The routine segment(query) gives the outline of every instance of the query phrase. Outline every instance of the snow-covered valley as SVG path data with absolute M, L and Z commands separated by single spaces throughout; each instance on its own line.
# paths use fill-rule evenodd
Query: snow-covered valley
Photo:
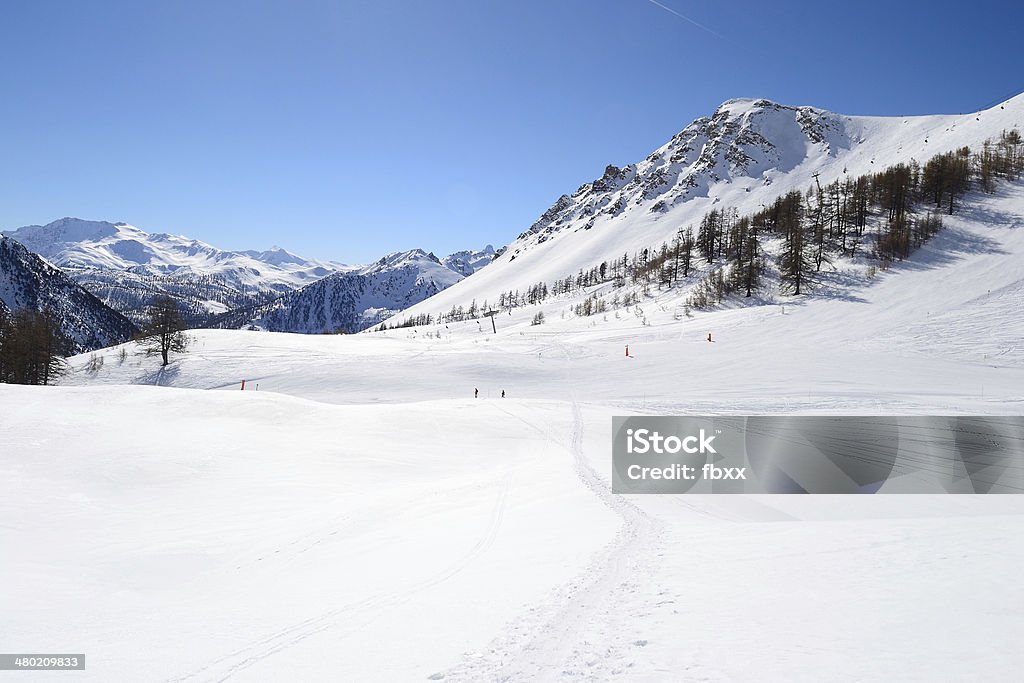
M 0 132 L 0 683 L 998 683 L 1024 681 L 1024 56 L 1019 45 L 1024 3 L 585 2 L 4 2 L 0 8 Z
M 194 331 L 192 348 L 164 370 L 129 345 L 78 356 L 62 387 L 0 387 L 0 459 L 4 471 L 0 541 L 10 551 L 0 566 L 7 649 L 85 651 L 89 665 L 81 680 L 631 680 L 1014 680 L 1024 662 L 1015 643 L 1024 626 L 1024 592 L 1016 576 L 1024 558 L 1024 499 L 1018 496 L 622 496 L 610 494 L 610 425 L 613 414 L 1020 414 L 1024 408 L 1024 303 L 1019 295 L 1024 269 L 1024 188 L 1014 183 L 976 201 L 911 258 L 837 295 L 682 316 L 680 290 L 666 290 L 632 307 L 590 317 L 573 316 L 569 299 L 499 314 L 494 335 L 486 319 L 353 335 L 298 335 L 232 330 Z M 537 308 L 546 311 L 544 325 L 530 325 Z

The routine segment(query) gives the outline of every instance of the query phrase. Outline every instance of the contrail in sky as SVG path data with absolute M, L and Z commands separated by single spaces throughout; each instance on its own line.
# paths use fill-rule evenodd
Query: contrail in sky
M 724 37 L 717 32 L 663 4 L 654 0 L 648 0 L 648 2 L 657 6 L 713 35 L 720 38 Z

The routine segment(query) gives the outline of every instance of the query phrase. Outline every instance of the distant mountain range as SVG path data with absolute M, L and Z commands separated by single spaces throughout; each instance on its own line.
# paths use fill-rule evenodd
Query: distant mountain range
M 349 266 L 333 262 L 302 258 L 277 247 L 264 251 L 234 251 L 222 250 L 200 241 L 164 233 L 149 233 L 129 224 L 64 218 L 45 225 L 33 225 L 1 233 L 14 239 L 62 269 L 79 270 L 126 271 L 141 275 L 168 276 L 191 274 L 215 277 L 228 286 L 241 291 L 289 291 Z
M 430 297 L 472 274 L 494 259 L 494 249 L 490 245 L 478 252 L 461 252 L 442 259 L 418 249 L 390 254 L 375 263 L 357 270 L 336 273 L 265 304 L 234 310 L 216 319 L 213 325 L 232 328 L 252 326 L 267 330 L 310 333 L 331 332 L 355 332 L 375 325 L 398 312 Z
M 147 304 L 159 293 L 178 299 L 189 327 L 220 326 L 265 326 L 271 329 L 296 332 L 358 331 L 453 284 L 488 264 L 494 258 L 494 247 L 456 252 L 441 259 L 420 250 L 393 253 L 366 267 L 300 257 L 276 246 L 266 251 L 228 251 L 185 237 L 163 233 L 148 233 L 130 224 L 65 218 L 47 224 L 28 226 L 0 233 L 43 258 L 95 297 L 139 326 L 145 321 Z
M 73 279 L 110 306 L 140 324 L 144 318 L 146 306 L 155 294 L 168 294 L 180 301 L 189 325 L 202 326 L 213 316 L 235 308 L 269 300 L 333 273 L 350 268 L 342 264 L 302 258 L 276 247 L 267 251 L 225 251 L 200 241 L 163 233 L 151 234 L 129 224 L 64 218 L 45 225 L 33 225 L 1 233 L 19 242 L 65 272 Z

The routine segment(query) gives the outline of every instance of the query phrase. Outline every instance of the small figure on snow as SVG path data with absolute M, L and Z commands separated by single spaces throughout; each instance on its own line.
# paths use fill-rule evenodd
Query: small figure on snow
M 503 389 L 501 393 L 501 398 L 505 398 L 505 390 Z
M 712 335 L 709 331 L 708 337 L 707 335 L 707 340 L 708 342 L 712 342 Z
M 478 388 L 475 388 L 474 391 L 474 398 L 478 398 L 478 394 L 479 392 Z

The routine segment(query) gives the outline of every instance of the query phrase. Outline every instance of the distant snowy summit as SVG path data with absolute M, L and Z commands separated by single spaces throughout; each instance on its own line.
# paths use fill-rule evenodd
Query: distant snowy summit
M 277 247 L 267 251 L 231 251 L 219 249 L 201 241 L 164 233 L 148 233 L 130 224 L 83 220 L 76 218 L 63 218 L 46 225 L 33 225 L 1 233 L 14 239 L 58 267 L 77 270 L 94 269 L 131 272 L 139 275 L 162 276 L 190 274 L 214 276 L 227 285 L 239 289 L 283 292 L 303 285 L 349 266 L 333 262 L 302 258 Z
M 489 244 L 484 249 L 476 251 L 466 250 L 453 253 L 441 259 L 441 263 L 446 267 L 453 271 L 466 276 L 470 275 L 487 265 L 497 256 L 494 247 Z
M 32 225 L 2 233 L 47 260 L 105 303 L 138 324 L 144 321 L 148 304 L 156 294 L 166 294 L 178 300 L 189 326 L 200 327 L 214 316 L 235 308 L 269 300 L 331 274 L 352 267 L 333 262 L 302 258 L 278 247 L 265 251 L 232 251 L 220 249 L 200 241 L 166 233 L 150 233 L 127 223 L 83 220 L 69 217 L 44 225 Z

